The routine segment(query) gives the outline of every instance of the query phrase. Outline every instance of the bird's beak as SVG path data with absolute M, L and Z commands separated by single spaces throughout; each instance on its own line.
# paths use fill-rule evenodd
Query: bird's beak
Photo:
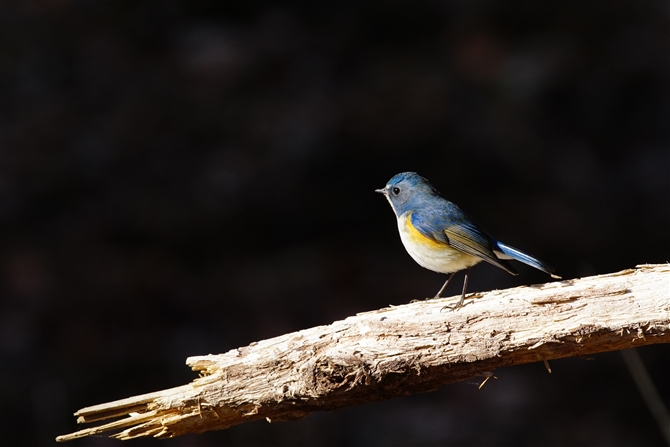
M 383 189 L 376 189 L 375 192 L 386 195 L 387 193 L 387 192 L 386 188 L 381 188 Z

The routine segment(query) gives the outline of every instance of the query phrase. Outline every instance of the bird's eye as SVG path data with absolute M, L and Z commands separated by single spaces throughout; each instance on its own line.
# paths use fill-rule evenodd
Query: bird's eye
M 400 188 L 396 187 L 393 187 L 392 190 L 392 194 L 397 196 L 400 192 Z

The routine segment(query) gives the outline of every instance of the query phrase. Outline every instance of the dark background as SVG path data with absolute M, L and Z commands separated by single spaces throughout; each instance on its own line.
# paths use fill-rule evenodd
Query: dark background
M 502 240 L 548 261 L 566 279 L 669 261 L 670 195 L 670 5 L 666 2 L 532 2 L 330 3 L 269 5 L 261 3 L 133 2 L 2 2 L 2 66 L 1 445 L 54 445 L 54 437 L 77 429 L 72 413 L 79 408 L 187 383 L 196 376 L 183 364 L 187 356 L 222 352 L 269 337 L 330 322 L 360 312 L 434 295 L 445 278 L 416 265 L 402 248 L 390 205 L 373 191 L 399 171 L 416 170 Z M 481 391 L 477 381 L 450 385 L 436 392 L 314 415 L 295 422 L 271 424 L 261 421 L 198 436 L 131 442 L 137 446 L 346 445 L 653 446 L 664 442 L 617 352 L 552 362 L 552 375 L 539 363 L 499 370 Z M 548 281 L 547 275 L 518 264 L 518 278 L 485 264 L 472 270 L 471 292 Z M 669 402 L 668 345 L 639 349 L 664 401 Z M 101 436 L 72 442 L 73 446 L 112 446 L 120 443 Z

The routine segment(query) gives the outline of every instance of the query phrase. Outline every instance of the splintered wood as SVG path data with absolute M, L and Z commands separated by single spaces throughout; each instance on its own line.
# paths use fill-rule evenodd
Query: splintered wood
M 201 376 L 187 385 L 81 409 L 75 413 L 80 424 L 114 418 L 118 420 L 58 437 L 56 441 L 65 441 L 109 431 L 118 431 L 113 437 L 124 440 L 146 436 L 162 438 L 227 428 L 234 425 L 263 418 L 272 422 L 296 419 L 315 412 L 434 390 L 446 384 L 478 377 L 491 378 L 495 369 L 506 366 L 670 342 L 670 265 L 645 265 L 611 274 L 470 295 L 466 300 L 466 306 L 454 312 L 444 309 L 445 304 L 458 297 L 423 301 L 359 314 L 340 321 L 254 343 L 222 354 L 190 357 L 186 363 Z

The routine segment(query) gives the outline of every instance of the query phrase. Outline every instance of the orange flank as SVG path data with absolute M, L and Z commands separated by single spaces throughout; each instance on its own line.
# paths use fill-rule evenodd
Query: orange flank
M 444 249 L 446 244 L 425 236 L 418 230 L 412 225 L 411 218 L 411 212 L 408 212 L 405 221 L 405 226 L 407 231 L 407 235 L 410 241 L 416 244 L 425 246 L 437 249 Z

